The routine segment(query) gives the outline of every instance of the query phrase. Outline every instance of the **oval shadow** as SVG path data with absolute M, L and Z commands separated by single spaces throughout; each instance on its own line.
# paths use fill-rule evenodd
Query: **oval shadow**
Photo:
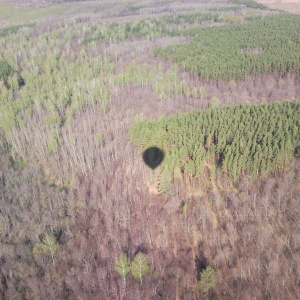
M 164 152 L 160 149 L 157 147 L 153 146 L 145 150 L 143 154 L 143 159 L 146 164 L 147 165 L 152 169 L 154 170 L 156 167 L 160 165 L 163 160 L 165 156 Z

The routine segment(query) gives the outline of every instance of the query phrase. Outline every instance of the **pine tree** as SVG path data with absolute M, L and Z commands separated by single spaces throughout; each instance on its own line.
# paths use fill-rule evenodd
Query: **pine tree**
M 214 269 L 210 266 L 207 267 L 207 268 L 200 273 L 199 287 L 204 293 L 208 292 L 211 288 L 214 288 L 217 282 L 217 277 L 215 269 Z

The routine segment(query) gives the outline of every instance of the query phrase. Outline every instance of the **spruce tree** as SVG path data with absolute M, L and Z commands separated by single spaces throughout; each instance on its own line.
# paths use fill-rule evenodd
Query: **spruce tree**
M 214 288 L 217 282 L 217 277 L 215 269 L 210 266 L 207 267 L 207 268 L 203 270 L 200 274 L 199 286 L 200 288 L 204 293 L 208 292 L 211 288 Z

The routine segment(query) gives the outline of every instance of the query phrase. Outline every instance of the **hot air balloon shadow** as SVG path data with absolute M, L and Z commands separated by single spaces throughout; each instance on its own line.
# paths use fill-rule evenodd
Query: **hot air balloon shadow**
M 161 164 L 165 156 L 164 152 L 160 149 L 157 147 L 154 146 L 147 149 L 143 152 L 143 159 L 146 165 L 153 169 L 153 170 Z

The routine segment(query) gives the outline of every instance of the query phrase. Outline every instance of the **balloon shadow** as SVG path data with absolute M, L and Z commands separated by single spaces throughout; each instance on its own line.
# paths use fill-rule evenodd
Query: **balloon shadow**
M 151 147 L 147 149 L 146 149 L 143 154 L 143 159 L 146 165 L 150 167 L 150 168 L 154 170 L 156 167 L 160 165 L 163 160 L 165 156 L 164 152 L 160 149 L 157 147 Z

